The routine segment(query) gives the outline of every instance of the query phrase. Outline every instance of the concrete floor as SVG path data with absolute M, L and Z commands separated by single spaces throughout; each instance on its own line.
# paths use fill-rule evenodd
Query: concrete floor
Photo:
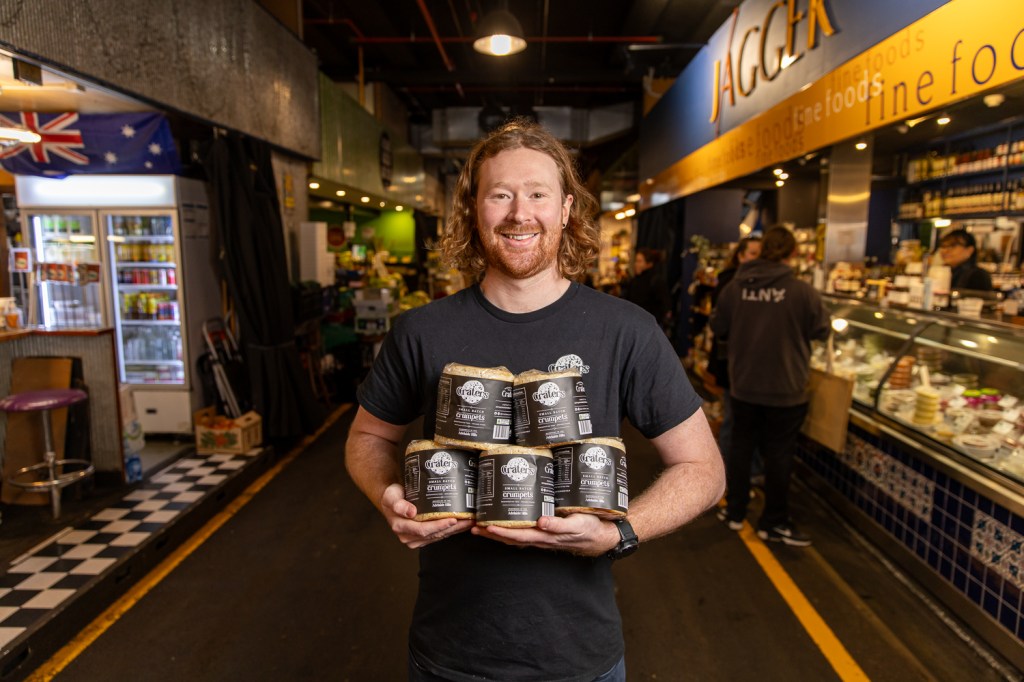
M 58 680 L 325 680 L 404 680 L 407 632 L 415 596 L 417 563 L 415 552 L 403 548 L 344 472 L 341 450 L 352 415 L 350 411 L 237 512 L 228 522 L 64 668 Z M 615 567 L 626 638 L 628 680 L 842 680 L 737 535 L 706 513 L 680 532 L 648 544 Z M 1018 672 L 995 670 L 888 572 L 826 506 L 797 485 L 794 515 L 815 539 L 813 548 L 770 547 L 773 555 L 870 680 L 1012 680 Z M 626 431 L 632 489 L 638 490 L 658 472 L 649 447 L 633 430 Z

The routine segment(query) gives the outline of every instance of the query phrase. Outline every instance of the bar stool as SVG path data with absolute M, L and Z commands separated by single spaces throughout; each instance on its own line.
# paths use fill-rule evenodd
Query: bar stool
M 47 389 L 18 393 L 0 399 L 0 410 L 7 412 L 40 412 L 43 424 L 43 433 L 45 449 L 44 460 L 36 464 L 20 468 L 8 477 L 7 482 L 19 488 L 35 492 L 50 491 L 53 519 L 60 518 L 60 489 L 93 475 L 95 469 L 90 461 L 83 459 L 57 459 L 54 449 L 50 414 L 51 410 L 72 406 L 87 399 L 87 393 L 78 389 Z M 58 468 L 73 467 L 74 471 L 58 473 Z M 26 480 L 26 475 L 31 475 L 37 480 Z

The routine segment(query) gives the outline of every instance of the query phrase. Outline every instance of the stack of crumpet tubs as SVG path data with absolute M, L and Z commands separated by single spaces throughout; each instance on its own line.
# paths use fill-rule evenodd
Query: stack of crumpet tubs
M 416 506 L 415 521 L 425 521 L 446 518 L 471 519 L 475 517 L 475 494 L 477 483 L 477 453 L 473 450 L 450 448 L 430 440 L 413 440 L 406 449 L 404 465 L 404 477 L 405 499 Z
M 621 438 L 593 438 L 552 448 L 556 466 L 555 493 L 555 513 L 561 516 L 577 513 L 588 513 L 611 519 L 625 516 L 628 510 L 628 483 L 626 450 Z
M 453 447 L 481 450 L 497 445 L 511 444 L 512 440 L 512 390 L 514 375 L 504 367 L 481 368 L 451 362 L 444 367 L 438 386 L 434 441 Z
M 480 454 L 478 465 L 478 487 L 476 517 L 477 525 L 486 526 L 493 525 L 512 528 L 522 528 L 535 527 L 540 516 L 554 516 L 554 464 L 551 451 L 547 449 L 507 445 L 487 450 Z
M 557 372 L 544 372 L 532 370 L 515 375 L 513 392 L 514 404 L 514 431 L 516 444 L 531 447 L 550 447 L 575 442 L 593 433 L 588 401 L 580 372 L 575 369 Z

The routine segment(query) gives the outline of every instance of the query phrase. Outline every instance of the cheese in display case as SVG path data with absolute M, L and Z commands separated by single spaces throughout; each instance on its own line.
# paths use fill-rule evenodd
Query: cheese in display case
M 1019 483 L 1024 483 L 1024 329 L 1017 326 L 922 311 L 879 307 L 858 301 L 825 297 L 833 317 L 835 344 L 834 372 L 855 380 L 854 409 L 874 416 L 879 415 L 896 426 L 899 432 L 932 450 L 949 455 L 976 470 L 999 473 Z M 824 344 L 814 345 L 811 366 L 825 369 Z

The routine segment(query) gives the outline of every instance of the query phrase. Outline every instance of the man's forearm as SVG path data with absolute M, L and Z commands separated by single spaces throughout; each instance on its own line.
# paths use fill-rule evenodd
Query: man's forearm
M 716 461 L 675 464 L 669 467 L 638 497 L 631 501 L 628 516 L 630 522 L 641 541 L 647 541 L 669 533 L 690 521 L 715 504 L 724 492 L 724 474 L 720 459 Z
M 347 441 L 345 451 L 345 460 L 346 468 L 351 478 L 372 503 L 380 510 L 383 493 L 387 486 L 402 481 L 398 460 L 398 449 L 396 444 L 380 436 L 363 432 L 351 432 Z
M 652 539 L 671 532 L 694 518 L 716 503 L 724 492 L 725 476 L 723 462 L 713 435 L 702 410 L 698 410 L 685 421 L 651 441 L 665 466 L 662 475 L 631 503 L 628 517 L 641 541 Z

